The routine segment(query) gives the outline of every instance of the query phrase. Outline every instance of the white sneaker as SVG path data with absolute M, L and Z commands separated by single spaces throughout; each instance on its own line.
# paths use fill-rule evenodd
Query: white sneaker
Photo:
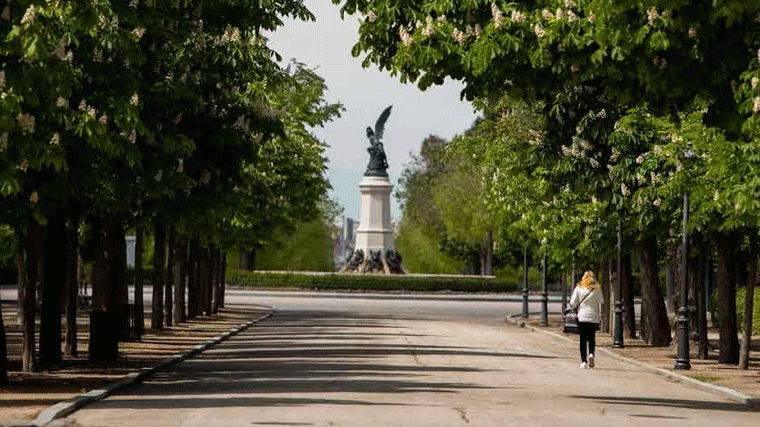
M 581 369 L 586 369 L 588 368 L 588 364 L 586 362 L 582 362 L 580 366 Z
M 594 356 L 593 354 L 589 354 L 587 358 L 588 362 L 588 367 L 590 368 L 594 368 L 595 365 L 594 360 Z

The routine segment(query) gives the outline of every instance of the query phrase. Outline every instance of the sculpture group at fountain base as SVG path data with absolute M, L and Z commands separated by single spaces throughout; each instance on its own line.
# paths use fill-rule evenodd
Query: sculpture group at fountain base
M 405 274 L 407 273 L 402 264 L 402 258 L 400 254 L 394 250 L 390 249 L 382 250 L 369 250 L 367 255 L 362 249 L 356 249 L 345 265 L 339 272 L 374 274 Z

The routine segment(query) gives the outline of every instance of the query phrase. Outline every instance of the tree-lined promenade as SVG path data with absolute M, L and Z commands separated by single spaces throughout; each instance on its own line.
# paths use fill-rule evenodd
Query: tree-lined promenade
M 629 334 L 636 334 L 629 287 L 637 267 L 643 303 L 641 333 L 652 346 L 669 346 L 671 334 L 660 272 L 668 269 L 677 283 L 687 280 L 688 305 L 698 307 L 690 318 L 693 331 L 699 331 L 701 356 L 707 357 L 705 282 L 717 268 L 717 314 L 720 327 L 720 362 L 739 364 L 737 311 L 744 312 L 742 330 L 751 330 L 753 288 L 757 279 L 760 164 L 756 129 L 760 114 L 760 8 L 752 1 L 721 2 L 673 0 L 632 1 L 578 0 L 441 2 L 437 1 L 396 2 L 387 0 L 334 0 L 346 14 L 362 14 L 359 39 L 352 53 L 423 89 L 449 78 L 464 82 L 463 96 L 474 101 L 486 116 L 466 134 L 423 154 L 423 160 L 408 178 L 405 197 L 431 187 L 434 210 L 412 197 L 402 225 L 427 220 L 444 249 L 452 241 L 464 249 L 495 246 L 495 252 L 518 254 L 524 243 L 535 262 L 548 254 L 556 278 L 573 265 L 617 272 L 623 295 L 613 295 L 615 302 L 625 300 L 625 324 Z M 685 194 L 689 211 L 686 265 L 689 277 L 683 277 L 681 255 Z M 619 269 L 616 257 L 616 228 L 622 226 L 622 255 Z M 750 297 L 736 303 L 737 288 Z M 455 197 L 438 197 L 441 190 Z M 741 365 L 748 366 L 745 349 Z M 605 273 L 603 282 L 614 283 Z
M 92 307 L 89 358 L 115 359 L 116 343 L 128 337 L 127 283 L 134 280 L 135 332 L 139 337 L 143 323 L 143 250 L 149 234 L 154 242 L 151 326 L 158 329 L 197 315 L 215 313 L 224 303 L 225 250 L 255 246 L 299 222 L 318 217 L 326 192 L 324 145 L 309 132 L 340 114 L 341 106 L 324 101 L 325 83 L 313 72 L 299 62 L 283 68 L 261 33 L 281 26 L 284 18 L 314 19 L 300 1 L 259 2 L 255 1 L 133 0 L 129 2 L 86 0 L 35 2 L 22 0 L 2 2 L 0 25 L 0 201 L 3 207 L 1 220 L 15 236 L 15 253 L 23 327 L 23 371 L 61 362 L 61 320 L 65 318 L 65 354 L 78 356 L 76 325 L 79 264 L 92 265 Z M 128 229 L 136 234 L 137 246 L 134 278 L 127 276 L 125 234 Z M 35 343 L 37 300 L 41 300 L 39 346 Z M 0 384 L 6 380 L 4 342 L 1 357 Z

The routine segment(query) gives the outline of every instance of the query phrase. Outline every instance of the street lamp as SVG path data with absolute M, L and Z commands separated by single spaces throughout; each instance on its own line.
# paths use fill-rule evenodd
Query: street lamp
M 548 296 L 547 273 L 547 265 L 548 257 L 545 253 L 543 257 L 542 274 L 542 300 L 541 315 L 540 326 L 548 326 Z
M 527 244 L 524 248 L 524 262 L 523 269 L 524 277 L 522 295 L 523 293 L 522 318 L 529 318 L 528 293 L 528 249 Z
M 688 269 L 689 239 L 687 226 L 689 218 L 689 192 L 685 187 L 683 195 L 683 213 L 682 236 L 682 254 L 681 291 L 680 306 L 678 310 L 677 323 L 677 337 L 678 343 L 675 370 L 691 370 L 689 351 L 689 333 L 690 325 L 688 303 Z M 684 163 L 693 157 L 694 153 L 688 149 L 684 154 Z
M 623 332 L 623 305 L 624 307 L 622 292 L 622 223 L 619 219 L 617 227 L 617 263 L 616 286 L 615 295 L 616 299 L 615 304 L 615 321 L 614 328 L 613 347 L 618 348 L 624 347 Z

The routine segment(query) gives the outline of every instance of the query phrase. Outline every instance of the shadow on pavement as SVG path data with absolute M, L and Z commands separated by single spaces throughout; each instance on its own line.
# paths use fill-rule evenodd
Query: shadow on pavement
M 629 397 L 621 397 L 607 396 L 603 397 L 597 396 L 588 396 L 574 395 L 569 397 L 574 398 L 592 400 L 599 403 L 641 406 L 671 407 L 697 410 L 716 411 L 749 412 L 760 412 L 760 408 L 736 402 L 710 401 L 694 400 L 672 399 Z
M 341 405 L 409 405 L 402 399 L 391 403 L 342 398 L 338 393 L 363 393 L 397 395 L 408 393 L 443 393 L 452 394 L 469 389 L 515 389 L 520 387 L 491 387 L 459 382 L 451 376 L 459 372 L 486 372 L 493 371 L 454 364 L 455 359 L 443 359 L 442 366 L 421 363 L 417 357 L 425 355 L 448 356 L 475 356 L 509 360 L 516 358 L 555 358 L 550 356 L 502 352 L 463 346 L 429 345 L 409 345 L 405 340 L 407 328 L 393 324 L 386 318 L 345 313 L 301 312 L 280 312 L 263 322 L 200 356 L 174 366 L 169 370 L 157 373 L 143 384 L 124 390 L 117 395 L 97 404 L 100 408 L 125 409 L 284 406 L 328 404 Z M 449 374 L 443 380 L 427 381 L 439 373 Z M 398 355 L 411 357 L 398 359 Z

